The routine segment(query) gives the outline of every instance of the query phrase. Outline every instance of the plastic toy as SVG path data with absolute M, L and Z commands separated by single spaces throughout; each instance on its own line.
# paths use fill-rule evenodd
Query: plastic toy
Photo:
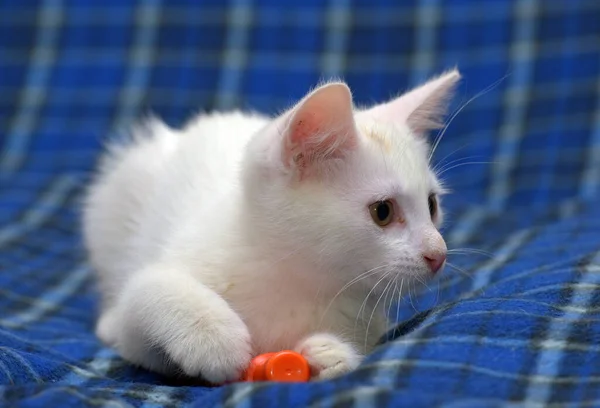
M 279 352 L 262 354 L 253 358 L 243 377 L 242 381 L 266 381 L 289 382 L 305 382 L 309 380 L 310 376 L 310 369 L 307 361 L 302 355 L 293 351 L 286 350 Z

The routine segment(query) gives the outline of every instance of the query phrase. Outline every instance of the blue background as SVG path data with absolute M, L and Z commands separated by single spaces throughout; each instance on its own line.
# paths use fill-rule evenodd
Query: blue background
M 600 209 L 600 2 L 593 0 L 553 1 L 531 0 L 376 1 L 180 0 L 162 1 L 0 0 L 0 402 L 13 406 L 130 405 L 147 407 L 184 405 L 271 406 L 434 406 L 455 407 L 600 405 Z M 456 65 L 464 76 L 451 110 L 462 109 L 449 126 L 434 156 L 453 194 L 444 201 L 449 216 L 444 232 L 451 249 L 474 248 L 486 253 L 453 253 L 443 278 L 418 296 L 414 293 L 402 303 L 401 327 L 354 372 L 342 378 L 317 384 L 237 384 L 214 389 L 164 378 L 131 367 L 97 341 L 92 332 L 96 299 L 79 232 L 79 203 L 104 142 L 139 117 L 153 112 L 175 127 L 199 111 L 242 108 L 274 113 L 290 105 L 318 82 L 331 76 L 347 80 L 359 105 L 381 101 Z

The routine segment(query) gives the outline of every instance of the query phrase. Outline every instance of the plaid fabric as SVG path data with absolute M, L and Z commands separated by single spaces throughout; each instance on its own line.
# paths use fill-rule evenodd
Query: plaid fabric
M 36 407 L 97 406 L 261 406 L 415 406 L 433 407 L 600 406 L 600 194 L 600 3 L 596 0 L 435 1 L 309 0 L 230 0 L 119 1 L 0 0 L 0 405 Z M 445 232 L 451 248 L 476 248 L 490 254 L 454 254 L 449 259 L 461 272 L 448 268 L 438 285 L 402 301 L 401 325 L 355 372 L 334 381 L 306 384 L 236 384 L 216 389 L 169 380 L 132 367 L 99 343 L 92 333 L 96 298 L 81 246 L 78 212 L 80 196 L 106 137 L 145 113 L 154 112 L 175 126 L 199 110 L 239 107 L 273 112 L 290 104 L 323 77 L 344 77 L 361 104 L 379 101 L 455 64 L 465 74 L 454 109 L 461 107 L 434 155 L 454 193 L 445 200 L 449 220 Z M 495 83 L 495 87 L 464 106 L 466 101 Z

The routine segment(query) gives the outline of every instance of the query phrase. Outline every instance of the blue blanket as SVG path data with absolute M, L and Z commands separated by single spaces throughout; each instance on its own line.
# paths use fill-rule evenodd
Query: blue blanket
M 524 405 L 536 407 L 600 406 L 600 2 L 596 0 L 435 1 L 311 0 L 282 1 L 276 0 L 174 0 L 170 1 L 0 0 L 0 406 L 32 407 L 103 406 L 293 407 L 306 406 L 514 407 Z M 131 366 L 93 337 L 93 325 L 97 298 L 82 248 L 79 227 L 80 199 L 105 139 L 139 117 L 154 112 L 176 127 L 199 110 L 250 108 L 271 114 L 288 105 L 321 79 L 341 76 L 350 84 L 358 105 L 382 100 L 456 64 L 465 76 L 452 109 L 457 112 L 437 149 L 436 162 L 454 193 L 444 201 L 449 217 L 444 233 L 454 251 L 443 277 L 419 294 L 414 292 L 402 302 L 398 327 L 383 337 L 383 344 L 355 371 L 337 380 L 303 384 L 237 384 L 214 388 L 159 376 Z

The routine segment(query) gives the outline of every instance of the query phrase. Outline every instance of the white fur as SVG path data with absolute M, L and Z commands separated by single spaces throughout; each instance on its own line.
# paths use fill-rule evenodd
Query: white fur
M 428 145 L 420 134 L 439 121 L 442 106 L 459 75 L 453 71 L 409 93 L 409 108 L 402 104 L 402 97 L 377 109 L 360 111 L 353 108 L 349 90 L 342 82 L 323 85 L 276 119 L 240 113 L 200 115 L 181 130 L 171 129 L 155 119 L 133 130 L 132 142 L 113 146 L 88 194 L 84 214 L 84 233 L 91 261 L 97 273 L 103 304 L 97 327 L 97 335 L 133 363 L 167 374 L 181 372 L 217 383 L 238 378 L 254 354 L 293 348 L 305 354 L 316 378 L 330 378 L 354 369 L 387 327 L 381 300 L 385 292 L 399 297 L 400 287 L 432 276 L 423 258 L 424 254 L 445 255 L 446 247 L 437 229 L 442 217 L 431 220 L 427 204 L 428 194 L 442 190 L 428 164 Z M 367 206 L 385 198 L 397 202 L 399 220 L 383 228 L 373 223 Z

